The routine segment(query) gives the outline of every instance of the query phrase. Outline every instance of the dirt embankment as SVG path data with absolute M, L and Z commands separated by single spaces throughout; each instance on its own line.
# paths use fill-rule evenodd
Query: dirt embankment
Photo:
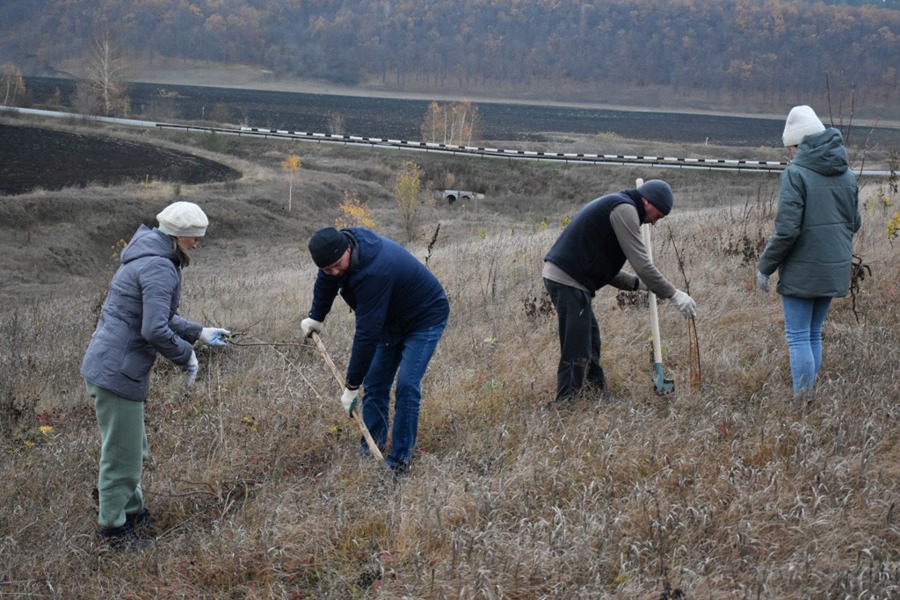
M 76 284 L 92 280 L 101 270 L 106 278 L 114 271 L 117 248 L 110 247 L 110 240 L 128 240 L 140 222 L 155 224 L 155 215 L 170 200 L 170 194 L 158 193 L 160 182 L 173 185 L 231 181 L 241 177 L 241 173 L 233 167 L 150 140 L 142 142 L 100 131 L 92 131 L 76 124 L 66 127 L 4 121 L 0 123 L 0 309 L 47 294 L 68 294 Z M 217 224 L 219 231 L 248 209 L 239 206 L 222 207 L 222 217 Z M 136 193 L 123 194 L 117 185 L 135 184 Z M 71 190 L 60 195 L 45 196 L 39 190 L 64 190 Z

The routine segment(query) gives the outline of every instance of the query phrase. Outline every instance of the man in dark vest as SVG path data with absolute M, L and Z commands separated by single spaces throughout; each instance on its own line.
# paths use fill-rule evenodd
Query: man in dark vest
M 637 188 L 601 196 L 584 205 L 565 228 L 544 259 L 543 280 L 558 315 L 561 355 L 558 367 L 556 401 L 572 399 L 584 388 L 592 388 L 602 393 L 606 391 L 606 379 L 600 363 L 601 335 L 591 304 L 596 291 L 608 284 L 623 290 L 650 290 L 660 298 L 670 299 L 686 318 L 696 316 L 696 304 L 689 295 L 675 288 L 655 267 L 642 240 L 640 229 L 642 223 L 653 224 L 671 212 L 674 200 L 671 186 L 662 180 L 649 180 Z M 637 275 L 621 270 L 627 260 Z

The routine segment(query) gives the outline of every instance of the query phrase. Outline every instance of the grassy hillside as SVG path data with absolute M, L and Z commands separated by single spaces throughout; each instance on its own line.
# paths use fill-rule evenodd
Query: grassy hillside
M 0 594 L 57 598 L 889 598 L 900 594 L 896 415 L 900 343 L 900 266 L 896 241 L 885 234 L 893 210 L 879 181 L 863 182 L 864 223 L 855 248 L 867 268 L 854 297 L 836 301 L 825 327 L 825 360 L 817 396 L 809 406 L 793 408 L 780 302 L 753 289 L 755 258 L 771 230 L 778 178 L 770 175 L 530 164 L 234 139 L 217 158 L 244 173 L 238 182 L 187 186 L 159 183 L 73 189 L 0 198 L 5 278 L 0 305 L 0 472 Z M 348 192 L 367 202 L 378 230 L 403 241 L 404 226 L 393 201 L 392 180 L 401 162 L 413 158 L 423 166 L 431 186 L 482 189 L 486 197 L 476 205 L 423 204 L 412 252 L 423 259 L 438 223 L 441 229 L 427 261 L 451 299 L 451 321 L 427 375 L 419 440 L 410 475 L 396 481 L 355 452 L 358 434 L 338 406 L 340 390 L 318 353 L 299 336 L 298 323 L 308 309 L 315 270 L 304 249 L 310 232 L 342 215 L 338 205 Z M 146 503 L 164 531 L 152 550 L 131 555 L 98 548 L 93 500 L 100 437 L 77 370 L 122 241 L 176 197 L 200 203 L 211 217 L 209 233 L 185 273 L 182 312 L 187 318 L 240 331 L 242 344 L 201 352 L 199 383 L 188 397 L 180 390 L 182 372 L 159 360 L 146 410 L 152 457 L 143 475 Z M 659 308 L 666 374 L 677 382 L 673 396 L 653 394 L 648 313 L 641 298 L 603 289 L 593 303 L 604 335 L 603 359 L 616 399 L 558 410 L 543 407 L 553 394 L 557 353 L 556 324 L 539 280 L 542 256 L 579 205 L 598 194 L 633 186 L 634 178 L 666 177 L 676 190 L 676 210 L 654 228 L 654 253 L 662 272 L 697 299 L 701 383 L 691 388 L 689 326 L 666 301 Z M 338 366 L 345 367 L 353 334 L 353 315 L 337 303 L 322 338 Z M 287 209 L 287 176 L 279 165 L 292 150 L 303 160 L 290 213 Z M 164 141 L 191 147 L 199 141 L 178 136 Z

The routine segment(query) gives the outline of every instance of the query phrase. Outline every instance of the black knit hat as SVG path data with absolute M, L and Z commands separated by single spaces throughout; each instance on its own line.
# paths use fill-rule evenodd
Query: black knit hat
M 311 256 L 316 265 L 320 268 L 324 268 L 338 261 L 344 253 L 349 245 L 350 241 L 347 235 L 332 227 L 327 227 L 317 230 L 310 239 L 308 245 Z
M 674 199 L 672 189 L 665 181 L 659 180 L 648 180 L 636 189 L 643 198 L 644 198 L 664 215 L 668 215 L 672 208 Z

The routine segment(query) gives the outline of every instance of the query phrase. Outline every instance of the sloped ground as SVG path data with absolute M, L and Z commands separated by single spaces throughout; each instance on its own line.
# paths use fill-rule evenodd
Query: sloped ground
M 0 477 L 9 483 L 0 490 L 0 558 L 3 596 L 186 598 L 483 598 L 896 598 L 900 589 L 897 562 L 898 437 L 896 392 L 900 294 L 896 244 L 882 233 L 894 207 L 870 202 L 856 249 L 871 269 L 855 299 L 836 301 L 827 323 L 826 357 L 816 402 L 798 409 L 791 407 L 788 352 L 776 294 L 753 293 L 753 259 L 742 250 L 771 231 L 777 176 L 709 172 L 586 168 L 418 157 L 434 179 L 488 192 L 477 213 L 459 202 L 432 209 L 422 227 L 430 235 L 410 247 L 421 257 L 437 223 L 441 234 L 429 265 L 451 297 L 451 320 L 429 371 L 414 470 L 400 481 L 382 480 L 380 469 L 356 456 L 359 434 L 338 407 L 340 389 L 314 349 L 299 346 L 298 321 L 308 308 L 315 271 L 304 245 L 312 229 L 332 221 L 346 190 L 371 203 L 380 232 L 400 228 L 389 186 L 405 155 L 305 146 L 291 211 L 286 208 L 287 180 L 279 166 L 290 146 L 241 141 L 243 156 L 255 156 L 261 168 L 221 156 L 246 174 L 239 181 L 182 187 L 156 182 L 0 196 Z M 160 362 L 146 413 L 152 456 L 143 480 L 148 506 L 163 533 L 151 551 L 113 555 L 97 545 L 93 490 L 100 437 L 77 371 L 123 240 L 176 197 L 198 201 L 210 215 L 210 229 L 185 276 L 184 316 L 231 328 L 256 344 L 198 352 L 202 371 L 192 395 L 183 394 L 181 370 Z M 652 392 L 647 310 L 619 305 L 609 289 L 594 301 L 604 334 L 604 361 L 616 400 L 580 402 L 559 410 L 541 408 L 553 393 L 558 345 L 554 315 L 541 309 L 540 264 L 564 220 L 589 194 L 624 186 L 637 177 L 666 176 L 679 191 L 678 209 L 655 229 L 657 265 L 675 281 L 687 280 L 701 310 L 697 322 L 703 367 L 702 386 L 691 389 L 687 324 L 668 303 L 660 308 L 667 374 L 676 380 L 676 393 L 660 399 Z M 336 362 L 345 366 L 353 338 L 352 314 L 341 302 L 329 316 L 325 341 Z M 866 200 L 879 197 L 876 185 L 868 185 Z
M 240 172 L 228 166 L 191 154 L 158 146 L 116 138 L 95 136 L 77 132 L 66 132 L 29 126 L 12 125 L 0 123 L 0 194 L 21 194 L 38 188 L 54 190 L 69 186 L 82 187 L 93 184 L 111 185 L 129 182 L 158 181 L 177 182 L 189 184 L 234 180 L 241 176 Z

